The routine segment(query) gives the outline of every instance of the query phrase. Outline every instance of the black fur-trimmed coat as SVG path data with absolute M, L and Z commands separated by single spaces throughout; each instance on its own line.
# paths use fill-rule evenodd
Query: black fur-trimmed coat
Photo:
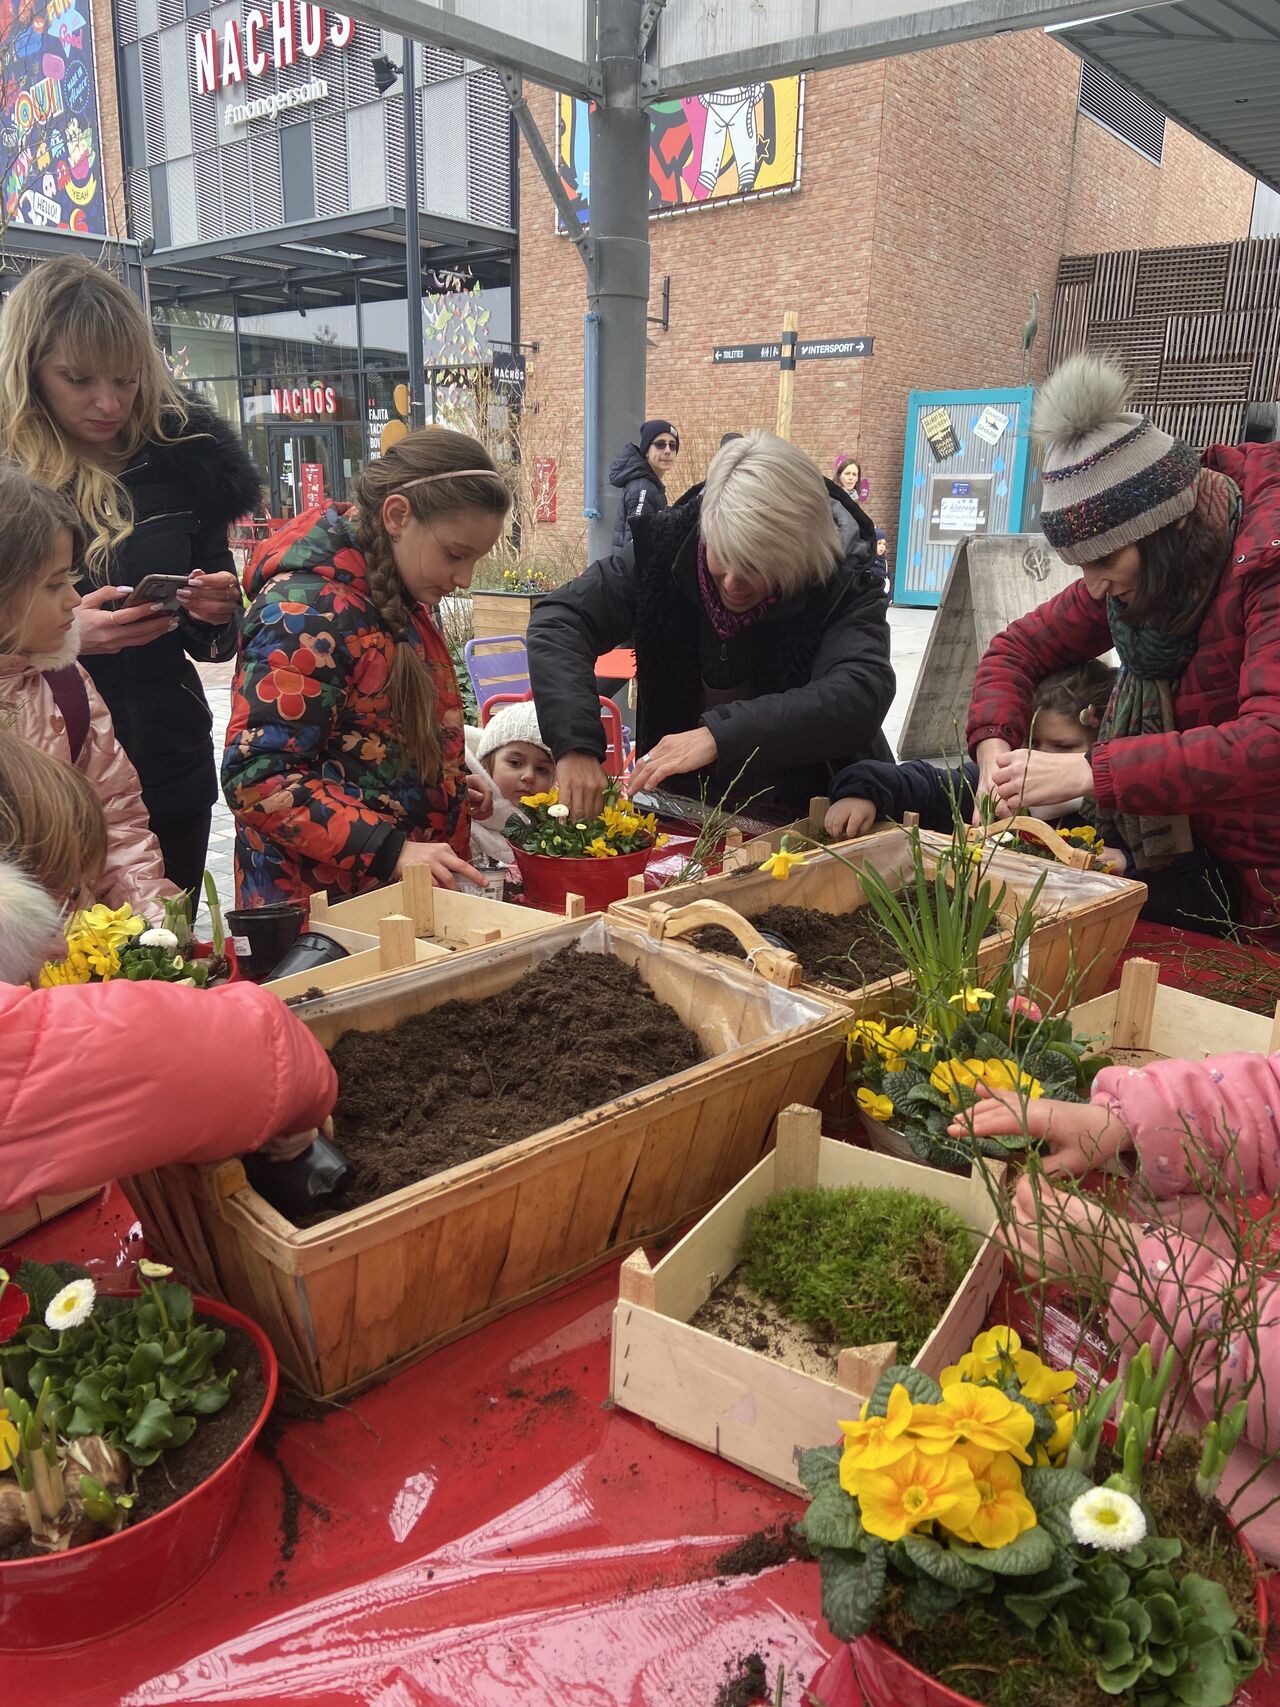
M 216 627 L 181 615 L 174 632 L 139 648 L 82 659 L 111 712 L 116 733 L 138 772 L 151 823 L 163 823 L 196 814 L 214 803 L 218 789 L 209 709 L 191 659 L 222 662 L 236 655 L 240 618 Z M 235 569 L 228 542 L 228 524 L 256 507 L 263 483 L 233 428 L 208 405 L 192 400 L 187 425 L 174 440 L 146 443 L 120 476 L 133 505 L 134 529 L 113 557 L 106 580 L 114 585 L 135 587 L 149 573 L 186 575 L 197 568 L 211 574 Z
M 665 788 L 694 796 L 705 781 L 709 801 L 721 798 L 741 771 L 733 796 L 785 812 L 806 808 L 811 795 L 826 793 L 833 773 L 858 759 L 892 757 L 880 727 L 895 694 L 883 583 L 874 570 L 874 527 L 855 504 L 829 482 L 832 504 L 841 514 L 846 555 L 829 581 L 773 606 L 761 620 L 725 642 L 717 636 L 701 605 L 696 564 L 702 488 L 697 486 L 665 513 L 635 519 L 632 542 L 542 600 L 534 610 L 527 638 L 531 678 L 543 738 L 558 758 L 573 750 L 604 755 L 594 668 L 598 655 L 632 640 L 637 660 L 638 751 L 648 751 L 663 737 L 705 724 L 716 738 L 718 758 L 710 773 L 668 779 Z

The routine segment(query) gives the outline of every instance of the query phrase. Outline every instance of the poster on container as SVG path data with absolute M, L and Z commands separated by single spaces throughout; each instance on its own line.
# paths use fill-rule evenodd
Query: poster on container
M 649 107 L 649 208 L 651 215 L 689 211 L 703 205 L 789 191 L 799 184 L 803 104 L 803 77 L 795 75 L 655 103 Z M 557 157 L 561 182 L 575 207 L 580 225 L 589 225 L 590 173 L 588 103 L 565 94 L 559 95 Z
M 106 235 L 107 228 L 89 0 L 0 0 L 0 167 L 3 171 L 6 221 L 12 224 L 69 230 L 83 235 Z

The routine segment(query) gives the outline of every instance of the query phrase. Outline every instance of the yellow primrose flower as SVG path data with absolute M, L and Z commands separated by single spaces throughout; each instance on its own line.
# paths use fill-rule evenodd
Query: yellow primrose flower
M 0 1471 L 9 1470 L 17 1458 L 20 1441 L 19 1430 L 13 1422 L 7 1409 L 0 1403 Z
M 983 988 L 974 986 L 967 986 L 949 998 L 950 1005 L 962 1006 L 966 1013 L 978 1013 L 985 1002 L 995 1001 L 994 993 Z
M 1012 1357 L 1020 1390 L 1027 1399 L 1036 1404 L 1046 1405 L 1054 1403 L 1073 1391 L 1076 1385 L 1076 1373 L 1072 1370 L 1054 1370 L 1045 1365 L 1034 1352 L 1020 1350 Z
M 990 1550 L 1006 1545 L 1037 1524 L 1036 1512 L 1024 1493 L 1020 1466 L 1009 1453 L 977 1454 L 973 1449 L 961 1445 L 956 1452 L 970 1464 L 980 1501 L 977 1509 L 965 1523 L 957 1522 L 955 1514 L 940 1519 L 943 1526 L 960 1541 Z
M 978 1063 L 982 1070 L 979 1076 L 989 1089 L 1013 1091 L 1026 1094 L 1028 1100 L 1035 1100 L 1043 1095 L 1043 1088 L 1038 1081 L 1021 1070 L 1016 1062 L 1008 1059 L 989 1058 L 984 1062 Z
M 859 1107 L 868 1117 L 883 1124 L 892 1118 L 895 1106 L 887 1096 L 879 1094 L 865 1086 L 859 1088 L 856 1093 L 856 1100 Z
M 988 1372 L 983 1364 L 975 1357 L 974 1353 L 970 1352 L 962 1355 L 956 1365 L 944 1367 L 939 1377 L 939 1383 L 943 1390 L 961 1381 L 981 1382 Z
M 997 1325 L 975 1336 L 971 1350 L 974 1357 L 987 1367 L 988 1373 L 995 1375 L 1006 1358 L 1012 1359 L 1022 1350 L 1020 1337 L 1012 1327 L 1005 1325 Z
M 1051 1463 L 1059 1467 L 1064 1461 L 1073 1439 L 1077 1414 L 1072 1406 L 1053 1406 L 1051 1412 L 1056 1422 L 1055 1430 L 1043 1447 Z
M 540 792 L 529 796 L 521 797 L 521 805 L 532 809 L 536 809 L 558 803 L 558 790 L 554 788 L 552 790 Z
M 967 1443 L 989 1452 L 1010 1452 L 1023 1463 L 1031 1463 L 1027 1449 L 1036 1427 L 1031 1413 L 996 1388 L 960 1382 L 944 1388 L 942 1401 L 932 1406 L 916 1406 L 912 1428 L 920 1451 L 926 1454 L 950 1453 L 956 1446 Z
M 840 1482 L 846 1492 L 856 1495 L 858 1478 L 865 1473 L 881 1469 L 914 1449 L 907 1434 L 913 1414 L 914 1406 L 904 1386 L 896 1384 L 891 1393 L 885 1417 L 869 1418 L 864 1415 L 857 1421 L 840 1422 L 838 1426 L 844 1431 L 845 1446 L 840 1465 Z
M 102 981 L 107 981 L 120 971 L 120 958 L 115 948 L 99 949 L 95 947 L 86 948 L 85 956 L 92 973 Z
M 869 1533 L 891 1543 L 923 1524 L 945 1519 L 963 1528 L 970 1524 L 982 1501 L 969 1464 L 956 1452 L 932 1457 L 914 1449 L 884 1468 L 859 1477 L 857 1495 L 863 1527 Z
M 930 1082 L 934 1089 L 946 1096 L 954 1106 L 959 1106 L 960 1100 L 958 1092 L 961 1087 L 972 1089 L 976 1086 L 979 1074 L 985 1063 L 975 1059 L 963 1061 L 953 1058 L 936 1065 L 930 1075 Z
M 653 846 L 657 849 L 665 847 L 671 838 L 666 833 L 656 835 Z
M 760 865 L 760 871 L 770 875 L 778 880 L 786 880 L 789 876 L 792 867 L 804 865 L 807 861 L 807 855 L 783 850 L 770 856 Z
M 134 914 L 128 903 L 116 909 L 109 909 L 102 903 L 76 913 L 71 922 L 71 933 L 90 932 L 113 948 L 118 948 L 131 938 L 141 934 L 148 921 Z
M 1090 847 L 1099 842 L 1099 833 L 1092 825 L 1082 825 L 1063 832 L 1066 840 L 1079 842 Z

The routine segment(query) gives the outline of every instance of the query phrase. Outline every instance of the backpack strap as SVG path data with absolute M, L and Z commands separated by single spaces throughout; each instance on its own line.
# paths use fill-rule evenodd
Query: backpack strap
M 91 716 L 89 700 L 83 676 L 77 665 L 73 664 L 59 669 L 42 672 L 43 678 L 50 690 L 63 720 L 69 745 L 71 764 L 77 764 L 90 730 Z

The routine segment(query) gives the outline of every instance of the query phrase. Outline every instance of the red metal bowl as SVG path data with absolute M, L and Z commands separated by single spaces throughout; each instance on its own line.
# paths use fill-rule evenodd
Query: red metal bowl
M 643 849 L 636 852 L 603 859 L 589 858 L 561 858 L 518 851 L 517 860 L 523 881 L 525 902 L 539 908 L 563 914 L 566 894 L 573 893 L 583 896 L 587 912 L 604 911 L 614 902 L 625 898 L 630 877 L 643 874 L 654 853 L 654 849 Z
M 144 1619 L 186 1592 L 218 1555 L 227 1540 L 238 1511 L 254 1442 L 272 1407 L 278 1387 L 278 1361 L 269 1341 L 259 1325 L 229 1306 L 204 1297 L 195 1298 L 196 1313 L 240 1328 L 254 1340 L 266 1389 L 262 1412 L 233 1454 L 204 1482 L 167 1508 L 115 1534 L 68 1552 L 0 1563 L 0 1651 L 29 1651 L 74 1645 L 114 1635 Z

